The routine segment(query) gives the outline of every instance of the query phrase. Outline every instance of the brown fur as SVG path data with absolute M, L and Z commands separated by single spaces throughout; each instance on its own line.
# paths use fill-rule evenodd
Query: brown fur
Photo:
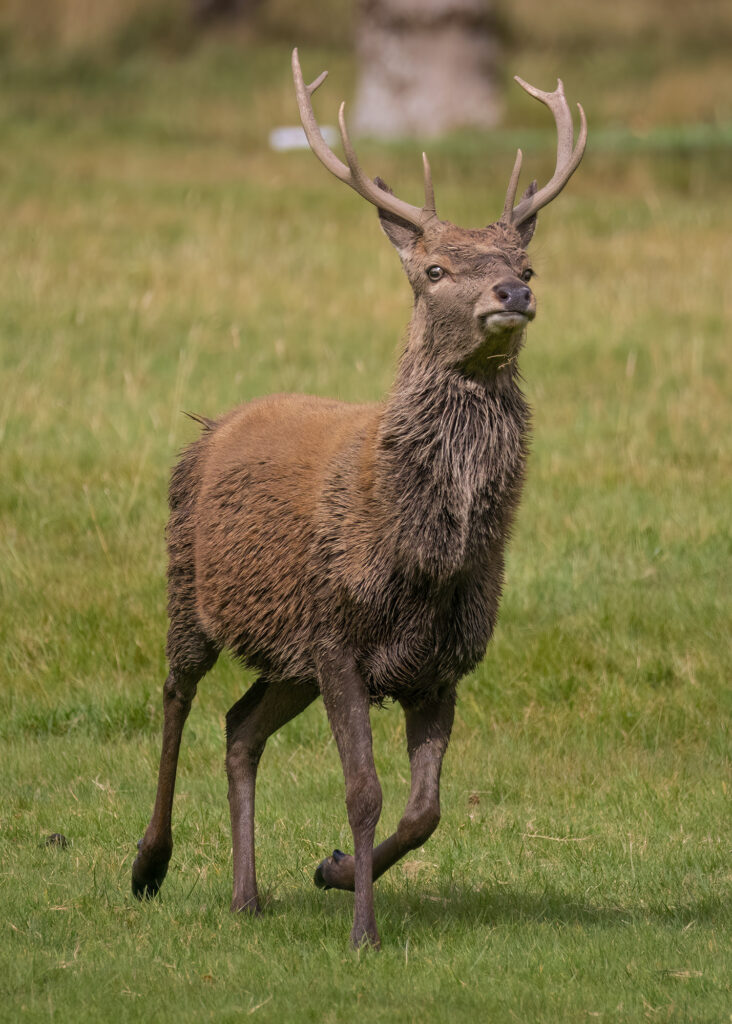
M 517 383 L 516 357 L 521 338 L 515 331 L 487 337 L 473 327 L 476 300 L 490 303 L 493 282 L 524 270 L 528 261 L 512 233 L 499 225 L 476 233 L 445 226 L 432 246 L 420 240 L 406 270 L 414 278 L 426 262 L 450 266 L 458 283 L 448 302 L 434 295 L 443 282 L 420 295 L 393 391 L 384 405 L 356 406 L 300 395 L 278 395 L 254 401 L 225 416 L 187 449 L 173 477 L 168 538 L 171 562 L 169 659 L 172 667 L 189 668 L 187 634 L 202 635 L 218 649 L 229 648 L 272 678 L 290 680 L 317 679 L 317 651 L 334 647 L 351 649 L 373 697 L 404 699 L 438 686 L 453 685 L 482 658 L 495 621 L 502 577 L 503 550 L 523 479 L 528 412 Z
M 379 944 L 370 893 L 371 881 L 430 834 L 439 820 L 439 772 L 450 731 L 457 682 L 481 660 L 495 625 L 503 580 L 504 552 L 523 483 L 530 415 L 518 383 L 517 357 L 536 304 L 526 283 L 531 273 L 525 249 L 533 231 L 533 219 L 517 230 L 500 223 L 472 232 L 437 220 L 420 229 L 380 210 L 381 225 L 398 251 L 415 295 L 414 310 L 395 383 L 384 404 L 359 406 L 299 395 L 276 395 L 250 402 L 215 422 L 203 420 L 204 434 L 187 448 L 174 472 L 170 488 L 168 681 L 161 775 L 155 810 L 132 873 L 137 895 L 152 895 L 163 881 L 171 848 L 170 813 L 180 733 L 198 682 L 225 647 L 262 672 L 260 680 L 227 716 L 227 763 L 234 843 L 234 909 L 258 910 L 252 832 L 255 770 L 268 735 L 321 694 L 344 764 L 348 813 L 354 835 L 355 857 L 335 852 L 318 867 L 317 884 L 357 890 L 352 941 Z M 389 697 L 405 708 L 412 779 L 411 797 L 397 831 L 374 850 L 371 843 L 382 800 L 371 753 L 368 705 Z M 426 271 L 436 265 L 445 271 L 435 283 Z

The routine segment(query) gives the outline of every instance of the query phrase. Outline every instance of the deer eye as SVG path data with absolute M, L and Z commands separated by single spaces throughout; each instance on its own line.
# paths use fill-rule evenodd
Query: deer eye
M 528 282 L 535 276 L 535 272 L 530 268 L 526 268 L 521 274 L 521 278 L 524 282 Z
M 444 269 L 437 265 L 432 265 L 426 271 L 427 275 L 431 281 L 435 282 L 440 280 L 444 275 Z

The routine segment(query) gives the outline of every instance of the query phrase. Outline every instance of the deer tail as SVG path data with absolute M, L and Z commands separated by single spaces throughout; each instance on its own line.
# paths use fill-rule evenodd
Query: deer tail
M 200 425 L 207 432 L 213 430 L 217 424 L 216 421 L 202 415 L 183 410 L 184 415 Z

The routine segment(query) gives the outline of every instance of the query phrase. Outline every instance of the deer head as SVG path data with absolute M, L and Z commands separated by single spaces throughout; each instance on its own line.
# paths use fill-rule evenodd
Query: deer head
M 347 163 L 343 163 L 325 143 L 313 111 L 311 97 L 328 75 L 323 71 L 310 85 L 305 85 L 296 48 L 292 56 L 292 67 L 301 120 L 311 149 L 330 172 L 378 208 L 381 226 L 397 250 L 415 295 L 415 320 L 422 323 L 419 342 L 441 361 L 474 371 L 490 365 L 490 360 L 512 358 L 519 349 L 526 324 L 535 317 L 536 301 L 529 284 L 533 273 L 526 250 L 535 230 L 537 213 L 558 195 L 580 163 L 586 146 L 587 124 L 583 109 L 578 103 L 581 125 L 576 145 L 571 114 L 560 79 L 554 92 L 546 93 L 515 77 L 520 86 L 550 109 L 556 122 L 558 140 L 555 173 L 541 189 L 533 181 L 514 206 L 523 155 L 518 149 L 500 220 L 481 229 L 463 229 L 437 217 L 430 167 L 427 156 L 423 154 L 425 202 L 418 208 L 397 197 L 380 178 L 369 179 L 359 164 L 346 127 L 343 102 L 338 112 L 339 128 Z

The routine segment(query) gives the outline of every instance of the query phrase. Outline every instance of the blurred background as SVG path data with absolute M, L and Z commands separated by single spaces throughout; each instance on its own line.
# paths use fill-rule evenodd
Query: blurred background
M 262 1020 L 344 1020 L 357 1010 L 370 1020 L 723 1020 L 729 1016 L 729 964 L 730 620 L 732 153 L 732 5 L 726 0 L 361 0 L 0 0 L 0 764 L 0 857 L 7 928 L 0 937 L 7 1019 L 143 1020 L 239 1020 L 247 1007 Z M 562 195 L 540 213 L 531 252 L 539 311 L 520 361 L 535 424 L 528 478 L 509 555 L 499 625 L 484 662 L 463 682 L 443 786 L 444 822 L 427 848 L 378 884 L 384 951 L 378 964 L 344 958 L 349 911 L 313 889 L 312 869 L 333 846 L 349 849 L 341 773 L 322 708 L 315 705 L 270 741 L 257 789 L 261 882 L 272 912 L 251 930 L 228 918 L 231 850 L 222 762 L 224 714 L 248 683 L 243 667 L 224 657 L 203 684 L 185 735 L 176 817 L 176 859 L 161 903 L 139 908 L 129 896 L 129 863 L 151 805 L 159 749 L 160 693 L 164 678 L 166 486 L 175 455 L 198 431 L 181 410 L 214 416 L 259 394 L 294 390 L 374 402 L 388 392 L 411 307 L 411 293 L 372 207 L 330 176 L 309 151 L 273 151 L 272 130 L 299 124 L 289 61 L 297 44 L 306 81 L 330 70 L 313 103 L 321 123 L 333 125 L 343 97 L 363 167 L 411 203 L 422 203 L 422 147 L 430 154 L 439 216 L 469 228 L 499 217 L 517 145 L 524 149 L 524 182 L 549 180 L 557 139 L 550 114 L 511 81 L 514 73 L 548 91 L 561 75 L 571 105 L 581 100 L 589 122 L 588 152 Z M 405 795 L 403 718 L 388 710 L 373 716 L 375 749 L 384 787 L 383 835 L 395 823 Z M 42 846 L 55 831 L 69 837 L 69 855 Z
M 661 125 L 722 125 L 730 121 L 730 48 L 732 44 L 732 14 L 725 0 L 701 0 L 696 5 L 677 0 L 622 0 L 604 5 L 565 0 L 550 5 L 537 0 L 319 0 L 304 5 L 290 0 L 121 0 L 115 3 L 98 3 L 93 0 L 4 0 L 0 12 L 0 45 L 3 62 L 38 62 L 50 70 L 71 63 L 111 67 L 146 52 L 168 60 L 182 60 L 203 47 L 227 44 L 249 58 L 258 47 L 282 45 L 359 54 L 358 122 L 379 132 L 379 90 L 403 107 L 414 106 L 412 131 L 427 133 L 471 123 L 495 123 L 503 107 L 503 86 L 520 63 L 553 73 L 557 67 L 595 108 L 595 121 L 642 133 Z M 451 82 L 455 96 L 462 91 L 463 111 L 452 98 L 452 110 L 442 111 Z M 487 111 L 479 111 L 477 97 L 486 98 Z M 262 90 L 271 85 L 266 75 L 260 83 Z M 420 100 L 416 99 L 418 77 L 422 84 Z M 433 110 L 431 121 L 425 113 L 429 105 Z M 472 90 L 458 87 L 472 82 Z M 395 116 L 382 110 L 383 119 Z
M 732 6 L 720 0 L 615 0 L 611 5 L 572 0 L 361 0 L 116 0 L 4 0 L 0 8 L 0 468 L 2 472 L 2 629 L 7 729 L 67 728 L 97 715 L 139 719 L 155 732 L 158 682 L 163 679 L 165 488 L 174 453 L 197 432 L 181 409 L 213 416 L 242 401 L 270 391 L 309 391 L 359 401 L 380 399 L 390 387 L 412 297 L 370 206 L 330 176 L 308 151 L 272 151 L 271 130 L 298 124 L 290 67 L 291 46 L 298 44 L 306 81 L 327 67 L 331 75 L 314 100 L 321 123 L 332 124 L 344 96 L 367 174 L 380 174 L 409 202 L 421 202 L 421 142 L 429 149 L 440 215 L 464 226 L 481 226 L 499 216 L 517 144 L 524 148 L 524 180 L 547 181 L 554 167 L 556 132 L 548 112 L 511 81 L 514 73 L 547 90 L 562 76 L 570 102 L 582 101 L 591 127 L 586 158 L 562 195 L 541 214 L 532 250 L 540 312 L 521 362 L 535 416 L 534 453 L 510 568 L 499 634 L 474 684 L 484 687 L 508 649 L 515 661 L 510 697 L 496 682 L 487 706 L 530 706 L 540 693 L 595 695 L 605 709 L 608 677 L 621 689 L 616 714 L 644 705 L 636 686 L 651 685 L 649 716 L 657 706 L 656 679 L 682 683 L 701 723 L 727 672 L 727 644 L 715 639 L 722 599 L 721 570 L 729 551 L 730 266 L 732 262 Z M 239 669 L 221 670 L 238 693 Z M 706 671 L 709 687 L 692 688 Z
M 656 724 L 659 703 L 680 699 L 686 728 L 705 729 L 729 676 L 721 572 L 729 552 L 730 266 L 732 262 L 732 6 L 720 0 L 614 0 L 613 4 L 534 0 L 311 0 L 4 0 L 0 8 L 0 470 L 2 474 L 0 663 L 6 682 L 1 731 L 92 729 L 103 721 L 139 723 L 155 744 L 159 684 L 164 677 L 166 480 L 175 454 L 197 431 L 180 410 L 216 416 L 237 403 L 272 391 L 308 391 L 363 402 L 387 393 L 412 300 L 395 255 L 378 230 L 374 209 L 330 176 L 308 151 L 272 151 L 272 129 L 298 124 L 289 53 L 298 44 L 306 81 L 328 67 L 330 76 L 313 101 L 322 124 L 334 124 L 340 100 L 346 97 L 363 167 L 384 177 L 406 201 L 421 202 L 421 143 L 431 157 L 439 215 L 469 228 L 499 216 L 517 144 L 524 149 L 524 180 L 549 180 L 557 141 L 550 114 L 511 81 L 514 73 L 547 90 L 562 76 L 570 103 L 583 102 L 590 128 L 586 158 L 560 197 L 542 212 L 531 249 L 540 311 L 521 361 L 536 424 L 530 476 L 513 547 L 499 633 L 472 685 L 482 696 L 475 714 L 504 712 L 508 720 L 537 701 L 575 698 L 621 725 L 629 714 Z M 238 666 L 217 668 L 231 696 L 242 688 Z M 511 692 L 499 685 L 507 663 Z

